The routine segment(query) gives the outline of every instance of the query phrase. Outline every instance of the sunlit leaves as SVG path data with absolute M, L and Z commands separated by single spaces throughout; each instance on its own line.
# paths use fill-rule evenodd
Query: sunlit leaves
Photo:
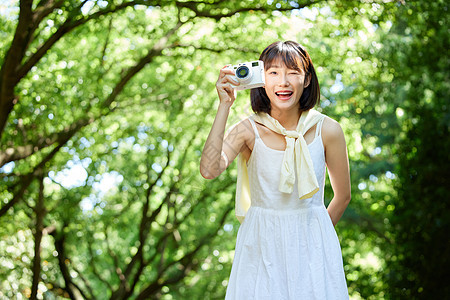
M 84 124 L 45 167 L 45 203 L 47 210 L 42 248 L 42 268 L 40 290 L 48 295 L 65 295 L 55 241 L 64 236 L 66 249 L 64 262 L 72 279 L 86 292 L 100 298 L 119 289 L 123 273 L 138 253 L 142 253 L 143 269 L 139 275 L 136 267 L 131 273 L 138 275 L 133 297 L 152 282 L 163 285 L 152 296 L 167 299 L 223 298 L 231 265 L 238 224 L 232 212 L 236 171 L 234 166 L 214 181 L 206 181 L 199 176 L 198 163 L 203 144 L 214 117 L 217 101 L 214 86 L 218 70 L 226 64 L 254 60 L 265 46 L 276 40 L 298 40 L 309 51 L 319 76 L 322 97 L 319 109 L 340 122 L 347 139 L 352 179 L 352 201 L 337 229 L 341 242 L 350 294 L 355 298 L 374 299 L 385 297 L 387 288 L 383 275 L 388 266 L 385 260 L 402 261 L 408 254 L 391 255 L 392 245 L 399 236 L 392 229 L 391 217 L 396 212 L 404 213 L 396 222 L 412 217 L 428 220 L 428 214 L 420 209 L 412 211 L 397 200 L 395 181 L 420 178 L 421 171 L 415 161 L 425 144 L 418 126 L 426 123 L 418 113 L 422 106 L 442 112 L 447 107 L 435 99 L 445 99 L 447 73 L 443 71 L 448 61 L 445 55 L 428 55 L 432 49 L 447 48 L 445 20 L 430 17 L 442 2 L 436 1 L 416 14 L 417 3 L 358 1 L 328 1 L 287 12 L 258 10 L 262 7 L 285 9 L 298 8 L 301 2 L 252 1 L 216 4 L 187 2 L 132 6 L 94 19 L 71 31 L 52 47 L 15 88 L 18 99 L 2 138 L 3 147 L 32 147 L 38 140 L 50 138 L 81 120 Z M 29 295 L 33 249 L 34 211 L 38 186 L 34 182 L 27 190 L 22 200 L 1 218 L 2 248 L 7 252 L 0 260 L 2 287 L 8 297 L 18 292 Z M 26 53 L 27 59 L 69 18 L 80 20 L 98 12 L 118 8 L 114 1 L 88 1 L 80 8 L 80 1 L 66 1 L 62 7 L 53 11 L 38 27 L 38 37 L 32 41 Z M 27 174 L 54 149 L 54 145 L 2 167 L 2 205 L 10 201 L 22 174 Z M 136 73 L 111 103 L 103 104 L 124 77 L 179 21 L 184 23 L 166 42 L 165 48 Z M 239 94 L 230 116 L 229 126 L 249 114 L 249 95 L 246 91 Z M 11 41 L 16 20 L 13 12 L 0 27 L 1 60 Z M 187 277 L 173 284 L 163 282 L 183 273 Z M 325 198 L 327 204 L 333 196 L 328 183 Z M 403 160 L 403 173 L 396 168 L 398 156 Z M 228 17 L 216 17 L 237 9 L 243 10 Z M 199 245 L 203 245 L 193 256 L 185 257 Z M 434 19 L 441 26 L 426 26 Z M 438 217 L 435 223 L 442 227 L 444 220 Z M 395 143 L 409 140 L 401 148 Z M 428 242 L 431 236 L 424 233 L 423 238 Z M 445 124 L 444 117 L 435 124 Z

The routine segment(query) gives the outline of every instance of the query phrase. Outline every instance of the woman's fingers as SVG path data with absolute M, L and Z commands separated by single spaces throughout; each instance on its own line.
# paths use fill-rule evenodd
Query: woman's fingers
M 235 100 L 236 94 L 235 86 L 239 85 L 239 82 L 235 79 L 234 74 L 235 76 L 235 71 L 231 69 L 228 68 L 228 66 L 226 66 L 220 70 L 219 77 L 216 83 L 216 88 L 219 95 L 220 101 L 229 101 L 233 102 Z
M 239 82 L 232 77 L 234 76 L 228 75 L 227 75 L 222 78 L 219 78 L 219 79 L 216 84 L 216 87 L 219 88 L 223 87 L 228 86 L 232 88 L 233 88 L 239 85 Z
M 234 77 L 235 73 L 234 70 L 230 69 L 227 69 L 225 66 L 224 68 L 220 70 L 220 72 L 218 82 L 224 83 L 228 82 L 236 86 L 240 84 L 239 83 Z
M 230 100 L 234 101 L 235 99 L 235 90 L 233 86 L 229 83 L 225 83 L 227 84 L 222 84 L 218 89 L 219 93 L 221 100 Z
M 231 96 L 232 95 L 234 95 L 234 87 L 229 83 L 228 83 L 223 86 L 225 91 Z

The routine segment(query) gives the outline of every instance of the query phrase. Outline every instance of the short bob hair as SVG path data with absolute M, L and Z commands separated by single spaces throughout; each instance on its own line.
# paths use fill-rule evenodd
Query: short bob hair
M 300 111 L 305 111 L 311 109 L 319 102 L 320 94 L 319 84 L 311 58 L 305 49 L 299 44 L 297 42 L 289 41 L 283 42 L 279 41 L 274 43 L 273 43 L 263 50 L 259 59 L 263 61 L 265 70 L 269 69 L 277 60 L 281 59 L 286 67 L 305 73 L 305 78 L 309 77 L 310 81 L 309 85 L 304 90 L 300 98 Z M 255 113 L 264 112 L 271 114 L 271 104 L 264 87 L 251 89 L 250 95 L 252 108 Z

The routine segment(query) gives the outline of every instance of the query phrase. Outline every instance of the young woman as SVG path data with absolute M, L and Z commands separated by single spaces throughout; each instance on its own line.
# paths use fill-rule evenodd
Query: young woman
M 317 77 L 309 54 L 296 42 L 289 41 L 272 43 L 259 56 L 265 66 L 265 86 L 251 90 L 251 104 L 255 114 L 233 126 L 224 138 L 224 133 L 230 108 L 235 100 L 234 87 L 240 84 L 233 79 L 234 71 L 224 68 L 220 72 L 216 87 L 220 101 L 216 117 L 204 147 L 199 170 L 204 178 L 211 179 L 219 176 L 238 155 L 238 177 L 236 201 L 236 214 L 241 223 L 238 233 L 234 260 L 225 299 L 348 299 L 348 295 L 339 241 L 334 228 L 350 201 L 350 183 L 347 151 L 343 131 L 338 123 L 313 109 L 319 100 L 320 92 Z M 323 201 L 326 167 L 329 174 L 334 197 L 326 209 Z

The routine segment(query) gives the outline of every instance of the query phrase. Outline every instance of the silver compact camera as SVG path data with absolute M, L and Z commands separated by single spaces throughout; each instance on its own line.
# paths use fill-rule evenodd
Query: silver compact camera
M 237 90 L 242 90 L 261 87 L 265 86 L 264 61 L 255 61 L 251 62 L 240 63 L 233 66 L 228 64 L 227 68 L 235 71 L 235 76 L 232 77 L 241 84 L 237 86 L 232 86 Z

